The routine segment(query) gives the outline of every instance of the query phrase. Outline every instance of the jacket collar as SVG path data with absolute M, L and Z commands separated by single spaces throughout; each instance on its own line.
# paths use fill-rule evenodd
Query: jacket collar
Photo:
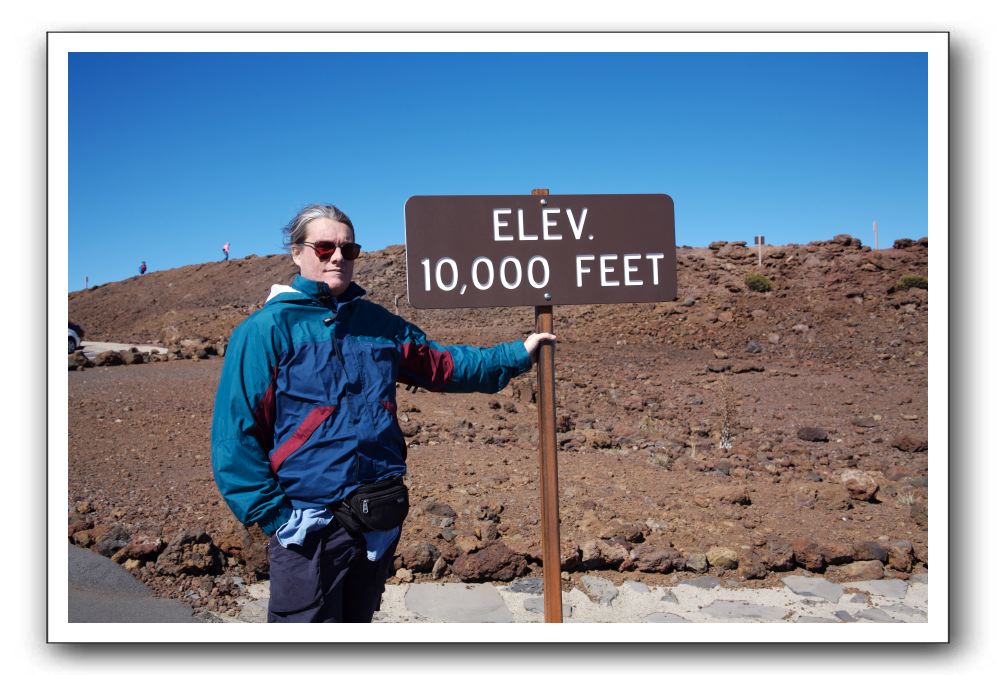
M 304 278 L 298 273 L 291 284 L 292 288 L 320 302 L 324 305 L 336 306 L 351 302 L 356 299 L 365 295 L 366 291 L 353 281 L 338 298 L 333 297 L 327 284 Z

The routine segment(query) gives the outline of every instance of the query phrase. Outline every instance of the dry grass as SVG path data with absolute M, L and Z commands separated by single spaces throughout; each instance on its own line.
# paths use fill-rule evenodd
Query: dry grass
M 917 502 L 917 498 L 915 494 L 911 491 L 901 491 L 897 493 L 896 498 L 897 503 L 902 506 L 910 506 Z
M 737 423 L 736 397 L 731 384 L 728 378 L 723 378 L 717 392 L 721 423 L 720 428 L 719 447 L 722 449 L 728 449 L 732 448 L 734 433 Z

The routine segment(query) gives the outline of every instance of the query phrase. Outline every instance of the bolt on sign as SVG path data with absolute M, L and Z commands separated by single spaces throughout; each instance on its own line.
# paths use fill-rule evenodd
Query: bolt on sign
M 406 239 L 409 301 L 414 308 L 437 308 L 564 305 L 671 301 L 677 297 L 677 283 L 673 200 L 665 194 L 606 195 L 412 196 L 405 204 Z

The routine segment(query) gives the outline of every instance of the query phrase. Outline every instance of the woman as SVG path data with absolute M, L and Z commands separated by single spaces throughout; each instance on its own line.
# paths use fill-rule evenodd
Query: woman
M 497 392 L 515 376 L 528 371 L 540 342 L 556 340 L 548 332 L 488 348 L 437 345 L 413 324 L 362 298 L 364 290 L 352 282 L 354 262 L 360 252 L 349 217 L 333 205 L 315 205 L 304 207 L 285 228 L 286 241 L 299 272 L 290 286 L 274 285 L 265 305 L 235 328 L 227 349 L 215 404 L 212 432 L 212 460 L 216 483 L 236 517 L 246 525 L 257 523 L 270 538 L 270 622 L 370 622 L 380 602 L 408 504 L 401 477 L 406 472 L 406 447 L 396 416 L 396 382 L 444 392 Z M 369 522 L 362 522 L 369 503 L 374 505 Z

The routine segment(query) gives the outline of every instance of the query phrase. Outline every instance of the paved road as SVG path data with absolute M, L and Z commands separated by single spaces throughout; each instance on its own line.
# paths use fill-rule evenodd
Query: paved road
M 68 544 L 69 576 L 68 598 L 69 608 L 69 623 L 98 622 L 127 623 L 134 622 L 175 623 L 195 621 L 191 607 L 178 601 L 155 598 L 152 591 L 121 567 L 109 559 L 85 549 Z

